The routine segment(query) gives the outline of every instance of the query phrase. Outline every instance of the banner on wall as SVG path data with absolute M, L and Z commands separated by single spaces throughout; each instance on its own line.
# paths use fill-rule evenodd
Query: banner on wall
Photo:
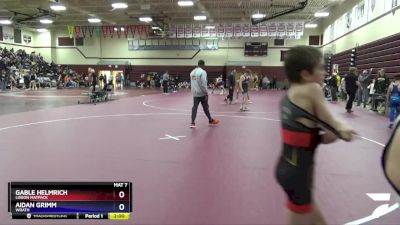
M 304 35 L 304 22 L 296 22 L 295 25 L 295 34 L 297 39 L 301 38 L 300 37 Z
M 176 38 L 177 34 L 176 31 L 177 33 L 177 29 L 175 24 L 173 24 L 169 26 L 169 37 L 172 38 Z
M 353 18 L 352 18 L 353 16 L 352 11 L 347 12 L 344 16 L 344 31 L 347 32 L 351 30 L 352 30 L 353 22 Z
M 133 38 L 134 36 L 135 38 L 136 32 L 136 26 L 132 25 L 130 27 L 130 32 Z
M 368 21 L 370 21 L 383 14 L 384 12 L 385 5 L 385 1 L 381 0 L 369 0 L 367 18 L 368 16 Z
M 177 27 L 177 38 L 184 38 L 185 36 L 184 29 L 185 31 L 185 26 L 182 24 L 178 24 Z
M 27 43 L 27 45 L 31 43 L 32 39 L 32 37 L 28 35 L 23 35 L 23 40 L 26 45 Z
M 73 38 L 74 30 L 74 26 L 67 26 L 68 32 L 70 38 Z
M 211 37 L 220 38 L 227 37 L 225 38 L 238 37 L 267 37 L 275 38 L 278 34 L 280 38 L 298 38 L 304 34 L 304 22 L 281 22 L 278 24 L 274 22 L 269 23 L 263 23 L 255 25 L 246 23 L 228 24 L 170 24 L 169 27 L 168 38 L 185 38 L 189 39 L 192 38 Z M 149 37 L 151 27 L 146 25 L 106 25 L 104 26 L 68 26 L 68 32 L 70 36 L 87 38 L 88 36 L 93 37 L 94 33 L 104 38 L 118 36 L 119 39 L 124 34 L 125 38 L 128 38 L 130 32 L 133 38 L 145 38 Z M 158 37 L 156 34 L 151 37 Z
M 252 25 L 251 28 L 251 37 L 258 37 L 260 36 L 259 25 L 260 24 L 255 24 L 257 25 Z
M 234 27 L 234 36 L 237 37 L 242 37 L 243 35 L 242 28 L 242 24 L 235 24 Z
M 260 34 L 258 34 L 262 37 L 267 37 L 268 35 L 268 28 L 267 24 L 263 23 L 262 22 L 259 26 L 259 30 Z
M 385 12 L 392 11 L 393 15 L 395 13 L 394 9 L 398 6 L 400 5 L 400 1 L 398 0 L 381 0 L 379 1 L 383 1 L 385 2 L 384 11 Z
M 225 28 L 224 24 L 218 24 L 217 27 L 217 36 L 221 38 L 224 37 L 225 37 Z
M 394 15 L 396 11 L 396 7 L 400 5 L 400 0 L 392 0 L 392 14 Z
M 209 30 L 210 36 L 210 37 L 214 37 L 212 38 L 217 37 L 217 32 L 215 27 L 211 29 L 209 29 L 210 31 Z
M 290 22 L 286 24 L 286 36 L 287 38 L 292 39 L 296 38 L 295 25 L 293 22 Z
M 122 34 L 122 29 L 116 26 L 114 26 L 114 30 L 117 34 L 118 38 L 120 38 Z
M 200 38 L 202 35 L 202 26 L 200 24 L 197 24 L 193 25 L 193 37 L 196 38 Z
M 87 38 L 86 37 L 88 31 L 88 27 L 86 26 L 81 26 L 82 36 L 83 38 Z
M 250 37 L 251 35 L 251 25 L 249 24 L 244 24 L 242 27 L 243 37 Z
M 202 33 L 201 37 L 210 37 L 210 32 L 208 28 L 207 30 L 207 25 L 202 25 Z
M 354 27 L 356 28 L 366 23 L 367 21 L 367 14 L 366 5 L 365 1 L 361 1 L 360 3 L 355 6 L 353 11 L 355 20 L 354 23 Z
M 126 25 L 127 26 L 123 26 L 124 29 L 123 33 L 124 31 L 125 38 L 129 38 L 128 37 L 130 29 L 130 26 Z
M 234 36 L 234 29 L 233 24 L 225 24 L 225 36 L 229 38 Z
M 94 29 L 96 33 L 97 37 L 99 37 L 100 39 L 101 35 L 101 28 L 99 27 L 95 27 L 95 29 Z
M 185 38 L 191 38 L 193 37 L 192 24 L 186 24 L 185 27 Z
M 277 24 L 275 23 L 269 23 L 268 26 L 268 35 L 269 37 L 273 37 L 273 38 L 277 36 Z
M 109 28 L 108 26 L 102 26 L 101 28 L 103 36 L 103 38 L 106 38 L 108 34 Z
M 13 42 L 14 40 L 14 34 L 6 32 L 4 32 L 3 35 L 3 41 L 8 42 Z
M 286 34 L 286 24 L 281 22 L 277 24 L 277 36 L 280 38 L 284 37 Z
M 80 37 L 81 27 L 79 26 L 75 26 L 74 29 L 75 33 L 75 37 L 78 38 Z

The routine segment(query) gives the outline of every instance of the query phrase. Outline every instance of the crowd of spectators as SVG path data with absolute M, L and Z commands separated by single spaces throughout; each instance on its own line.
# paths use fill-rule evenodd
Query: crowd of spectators
M 77 73 L 67 66 L 63 66 L 57 65 L 53 62 L 49 63 L 45 61 L 43 57 L 35 52 L 29 53 L 21 49 L 17 50 L 4 48 L 0 48 L 0 90 L 4 92 L 9 89 L 12 91 L 16 89 L 26 89 L 37 90 L 42 87 L 74 88 L 81 86 L 89 86 L 89 79 L 83 74 Z
M 326 77 L 325 84 L 325 90 L 326 96 L 329 101 L 336 102 L 340 99 L 344 100 L 348 100 L 348 94 L 351 93 L 352 97 L 357 107 L 361 107 L 369 109 L 375 111 L 383 113 L 386 111 L 388 88 L 393 81 L 394 80 L 389 79 L 385 73 L 384 69 L 380 69 L 377 71 L 377 75 L 373 75 L 374 69 L 372 68 L 368 70 L 358 71 L 357 68 L 352 68 L 350 72 L 340 77 L 337 73 L 333 73 Z M 353 87 L 347 84 L 346 83 L 346 78 L 351 76 L 355 76 L 354 80 L 356 85 Z

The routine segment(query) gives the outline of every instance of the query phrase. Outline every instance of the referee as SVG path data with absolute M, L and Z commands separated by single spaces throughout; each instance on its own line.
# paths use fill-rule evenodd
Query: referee
M 191 90 L 193 97 L 194 103 L 192 109 L 192 121 L 190 127 L 192 128 L 196 128 L 195 121 L 197 114 L 197 110 L 200 102 L 201 103 L 204 111 L 204 112 L 208 118 L 210 127 L 211 126 L 217 125 L 221 122 L 220 121 L 212 118 L 209 111 L 208 97 L 207 84 L 207 74 L 205 70 L 204 69 L 205 63 L 202 59 L 198 61 L 198 66 L 192 71 L 190 75 L 191 81 Z

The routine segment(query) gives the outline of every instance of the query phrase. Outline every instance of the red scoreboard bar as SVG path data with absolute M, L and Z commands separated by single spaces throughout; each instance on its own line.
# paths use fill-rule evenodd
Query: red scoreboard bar
M 132 210 L 132 182 L 8 182 L 8 211 L 13 219 L 99 219 L 122 220 L 128 220 Z

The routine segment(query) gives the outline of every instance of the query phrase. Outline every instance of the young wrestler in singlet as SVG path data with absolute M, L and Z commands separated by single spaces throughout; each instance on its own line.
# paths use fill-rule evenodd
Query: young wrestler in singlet
M 239 87 L 242 94 L 242 101 L 240 109 L 242 111 L 248 111 L 247 104 L 248 106 L 249 91 L 250 81 L 250 77 L 248 73 L 244 73 L 240 78 L 239 83 Z
M 389 128 L 391 128 L 393 127 L 393 123 L 398 115 L 400 115 L 400 75 L 396 75 L 395 78 L 394 82 L 389 86 L 387 93 L 387 103 L 389 104 L 390 108 L 390 123 Z
M 282 153 L 277 164 L 275 174 L 277 181 L 288 196 L 289 219 L 288 224 L 326 224 L 324 219 L 313 198 L 313 180 L 314 156 L 316 149 L 320 143 L 328 144 L 334 142 L 337 137 L 347 141 L 352 140 L 354 132 L 352 128 L 337 119 L 329 111 L 321 86 L 326 74 L 323 63 L 323 57 L 321 53 L 318 49 L 307 46 L 297 46 L 288 51 L 285 62 L 285 69 L 289 80 L 291 84 L 287 94 L 282 101 L 282 115 L 281 115 L 283 146 Z

